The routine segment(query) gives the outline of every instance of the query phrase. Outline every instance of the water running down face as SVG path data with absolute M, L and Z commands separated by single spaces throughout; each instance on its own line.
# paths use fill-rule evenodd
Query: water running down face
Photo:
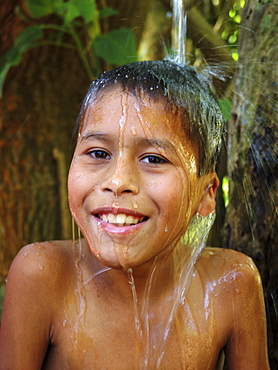
M 139 98 L 123 90 L 119 85 L 104 89 L 88 107 L 81 129 L 70 170 L 68 183 L 70 208 L 77 223 L 88 242 L 92 252 L 101 262 L 110 267 L 126 269 L 151 262 L 157 255 L 166 250 L 171 250 L 185 231 L 193 215 L 198 212 L 204 216 L 213 210 L 217 179 L 213 172 L 198 179 L 195 151 L 182 129 L 180 114 L 171 112 L 164 101 L 154 101 L 143 95 Z

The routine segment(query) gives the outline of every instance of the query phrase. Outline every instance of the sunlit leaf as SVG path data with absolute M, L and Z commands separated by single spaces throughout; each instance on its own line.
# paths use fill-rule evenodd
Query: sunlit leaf
M 33 17 L 38 18 L 43 17 L 55 12 L 55 9 L 60 6 L 63 2 L 63 0 L 25 0 L 25 3 L 29 11 Z
M 221 111 L 225 121 L 228 121 L 231 117 L 231 111 L 233 102 L 231 100 L 223 99 L 218 100 Z
M 95 0 L 70 0 L 61 4 L 56 8 L 56 12 L 61 16 L 64 18 L 64 23 L 65 25 L 69 25 L 75 18 L 81 17 L 84 19 L 85 23 L 88 23 L 93 20 L 93 19 L 96 15 L 97 10 Z
M 94 49 L 96 54 L 100 57 L 112 64 L 120 65 L 138 60 L 137 59 L 136 44 L 134 35 L 130 29 L 122 28 L 124 29 L 115 30 L 108 33 L 104 35 L 99 35 L 95 40 L 93 44 Z
M 227 208 L 227 207 L 229 203 L 229 180 L 228 176 L 224 176 L 222 182 L 222 190 L 224 202 L 225 207 Z
M 84 20 L 87 23 L 91 21 L 95 16 L 97 12 L 97 8 L 96 5 L 95 0 L 71 0 L 71 2 L 75 5 L 78 10 L 79 14 Z

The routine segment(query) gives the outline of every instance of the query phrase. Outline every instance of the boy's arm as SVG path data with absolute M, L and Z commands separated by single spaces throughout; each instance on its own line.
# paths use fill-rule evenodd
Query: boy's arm
M 22 370 L 41 369 L 45 354 L 50 341 L 53 306 L 53 291 L 51 294 L 52 283 L 48 269 L 49 264 L 46 258 L 38 253 L 38 249 L 33 246 L 23 248 L 15 259 L 10 269 L 6 286 L 4 303 L 0 335 L 0 369 L 20 369 Z
M 225 349 L 226 361 L 228 369 L 234 369 L 238 370 L 245 369 L 255 370 L 259 369 L 262 370 L 269 369 L 267 350 L 267 343 L 266 322 L 264 300 L 260 277 L 259 273 L 254 264 L 249 258 L 244 256 L 243 258 L 248 260 L 241 264 L 235 269 L 236 278 L 234 281 L 233 292 L 231 292 L 230 310 L 232 319 L 231 322 L 230 337 Z

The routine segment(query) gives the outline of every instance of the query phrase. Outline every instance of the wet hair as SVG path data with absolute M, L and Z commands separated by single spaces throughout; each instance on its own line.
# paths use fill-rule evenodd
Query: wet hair
M 217 101 L 210 88 L 208 83 L 193 67 L 181 65 L 168 60 L 161 61 L 148 61 L 136 62 L 124 65 L 108 72 L 104 72 L 99 78 L 93 81 L 84 100 L 77 122 L 75 133 L 79 132 L 87 109 L 90 104 L 104 88 L 119 85 L 126 91 L 140 98 L 143 92 L 145 96 L 155 100 L 163 98 L 166 100 L 168 106 L 180 109 L 184 118 L 183 122 L 186 135 L 198 149 L 198 175 L 201 176 L 213 170 L 214 170 L 221 147 L 223 132 L 223 118 Z

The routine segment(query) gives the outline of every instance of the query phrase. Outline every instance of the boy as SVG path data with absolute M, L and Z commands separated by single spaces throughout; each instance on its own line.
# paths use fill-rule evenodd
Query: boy
M 133 63 L 104 74 L 92 84 L 83 104 L 77 125 L 77 143 L 69 174 L 68 185 L 70 210 L 84 237 L 76 241 L 60 241 L 32 244 L 22 249 L 12 264 L 8 278 L 1 330 L 0 353 L 1 369 L 195 369 L 214 369 L 223 348 L 228 369 L 268 369 L 264 307 L 259 275 L 250 258 L 231 250 L 202 247 L 202 240 L 206 227 L 204 220 L 209 219 L 214 210 L 218 180 L 215 170 L 215 163 L 220 147 L 223 127 L 219 108 L 206 83 L 201 81 L 193 69 L 167 61 Z M 205 229 L 198 229 L 204 223 Z

